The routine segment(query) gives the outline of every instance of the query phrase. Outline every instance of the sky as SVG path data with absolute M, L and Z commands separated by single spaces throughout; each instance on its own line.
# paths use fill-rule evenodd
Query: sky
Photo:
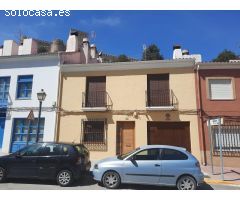
M 137 59 L 141 59 L 144 45 L 156 44 L 160 49 L 161 54 L 167 59 L 172 59 L 172 48 L 174 44 L 182 45 L 182 49 L 188 49 L 191 54 L 202 54 L 203 61 L 209 61 L 216 57 L 222 50 L 226 49 L 231 50 L 240 56 L 240 28 L 239 23 L 240 15 L 240 11 L 71 11 L 70 16 L 62 17 L 10 17 L 6 17 L 4 11 L 0 11 L 0 45 L 3 44 L 3 40 L 8 39 L 12 39 L 16 40 L 19 32 L 20 31 L 27 36 L 43 40 L 51 41 L 58 38 L 63 39 L 66 43 L 70 28 L 75 28 L 90 33 L 94 31 L 97 37 L 91 37 L 91 42 L 96 44 L 98 50 L 106 53 L 115 55 L 124 54 Z

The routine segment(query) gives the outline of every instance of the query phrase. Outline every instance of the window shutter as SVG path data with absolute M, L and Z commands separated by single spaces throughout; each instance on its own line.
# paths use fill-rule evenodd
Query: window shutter
M 232 80 L 230 79 L 209 79 L 209 89 L 210 99 L 215 100 L 224 100 L 233 99 L 233 95 Z

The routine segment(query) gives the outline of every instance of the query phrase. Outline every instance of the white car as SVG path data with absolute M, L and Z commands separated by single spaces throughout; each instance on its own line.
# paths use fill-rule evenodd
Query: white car
M 179 147 L 163 145 L 149 145 L 140 147 L 133 151 L 127 154 L 108 158 L 102 160 L 95 164 L 93 170 L 93 174 L 94 180 L 100 182 L 107 188 L 114 189 L 119 187 L 121 183 L 138 184 L 158 185 L 167 186 L 172 186 L 176 187 L 180 190 L 192 190 L 196 189 L 198 185 L 202 183 L 204 179 L 204 175 L 201 171 L 199 163 L 197 159 L 190 153 L 186 151 L 186 149 Z

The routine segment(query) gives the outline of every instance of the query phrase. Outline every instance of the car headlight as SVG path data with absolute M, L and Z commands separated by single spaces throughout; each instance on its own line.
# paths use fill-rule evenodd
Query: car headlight
M 95 164 L 94 167 L 94 169 L 98 169 L 98 164 Z

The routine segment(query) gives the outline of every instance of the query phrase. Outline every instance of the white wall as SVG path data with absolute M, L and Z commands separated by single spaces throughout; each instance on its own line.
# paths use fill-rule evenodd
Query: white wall
M 44 110 L 44 107 L 52 107 L 53 103 L 57 101 L 58 88 L 59 68 L 58 66 L 31 67 L 27 66 L 28 67 L 14 68 L 8 68 L 2 69 L 0 63 L 0 76 L 10 76 L 9 103 L 11 104 L 7 107 L 16 108 L 21 108 L 26 107 L 26 110 L 22 111 L 12 111 L 8 114 L 6 119 L 4 133 L 2 151 L 4 153 L 8 153 L 10 148 L 11 143 L 13 119 L 16 118 L 27 118 L 29 112 L 32 107 L 39 108 L 39 102 L 36 93 L 43 89 L 47 95 L 45 100 L 42 105 Z M 31 99 L 27 100 L 19 100 L 16 98 L 17 86 L 17 80 L 19 75 L 33 75 L 33 79 L 32 92 Z M 54 139 L 55 129 L 56 113 L 53 109 L 52 111 L 43 111 L 41 117 L 45 117 L 44 136 L 43 141 L 53 141 Z M 35 110 L 34 113 L 35 118 L 39 117 L 38 116 L 38 110 Z M 41 61 L 35 61 L 40 63 Z M 21 65 L 25 65 L 22 63 L 21 61 Z

